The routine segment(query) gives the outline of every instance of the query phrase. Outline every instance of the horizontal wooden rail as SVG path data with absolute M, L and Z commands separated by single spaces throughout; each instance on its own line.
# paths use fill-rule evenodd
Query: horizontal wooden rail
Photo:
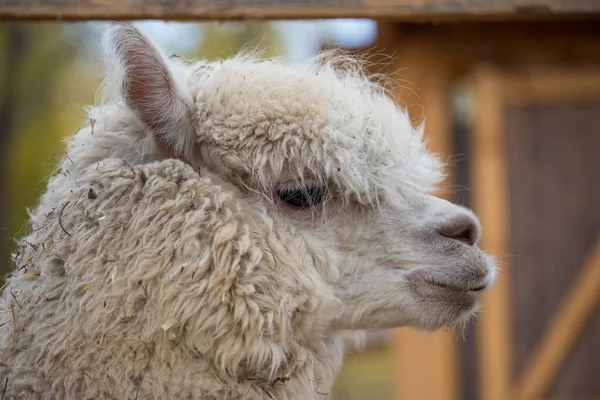
M 537 19 L 591 16 L 600 16 L 600 0 L 0 0 L 0 20 L 91 20 L 136 19 L 197 20 L 274 19 L 298 19 L 354 17 L 373 18 L 391 18 L 399 20 L 518 19 Z

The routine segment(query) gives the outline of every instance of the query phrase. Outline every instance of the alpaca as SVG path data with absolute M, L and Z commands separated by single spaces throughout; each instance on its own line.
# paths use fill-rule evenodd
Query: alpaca
M 466 321 L 478 308 L 478 293 L 491 285 L 495 275 L 493 259 L 477 247 L 481 229 L 473 212 L 429 194 L 443 176 L 441 161 L 427 151 L 421 129 L 413 128 L 406 113 L 397 107 L 380 86 L 369 81 L 356 62 L 343 57 L 317 57 L 305 66 L 241 55 L 217 63 L 188 62 L 168 57 L 131 23 L 113 23 L 105 34 L 107 69 L 104 103 L 90 110 L 91 122 L 69 140 L 67 153 L 30 218 L 31 232 L 22 242 L 0 301 L 0 385 L 6 398 L 33 399 L 314 399 L 326 397 L 342 361 L 346 339 L 361 331 L 407 326 L 430 331 Z

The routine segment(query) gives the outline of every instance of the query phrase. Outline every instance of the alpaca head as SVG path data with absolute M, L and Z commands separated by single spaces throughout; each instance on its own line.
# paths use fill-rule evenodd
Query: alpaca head
M 421 129 L 413 129 L 406 113 L 399 109 L 377 85 L 368 82 L 353 62 L 345 59 L 321 58 L 306 66 L 292 66 L 273 61 L 259 61 L 243 56 L 216 63 L 186 63 L 167 57 L 131 24 L 114 24 L 106 35 L 109 54 L 109 83 L 114 84 L 119 101 L 134 115 L 142 134 L 114 153 L 136 162 L 176 157 L 196 168 L 205 168 L 237 188 L 249 204 L 253 204 L 276 223 L 304 239 L 308 249 L 325 255 L 333 273 L 323 277 L 344 306 L 331 323 L 331 329 L 377 329 L 407 325 L 430 330 L 461 321 L 472 314 L 477 304 L 477 293 L 490 285 L 494 276 L 493 260 L 477 247 L 480 234 L 479 222 L 472 212 L 429 194 L 442 175 L 439 161 L 425 150 Z

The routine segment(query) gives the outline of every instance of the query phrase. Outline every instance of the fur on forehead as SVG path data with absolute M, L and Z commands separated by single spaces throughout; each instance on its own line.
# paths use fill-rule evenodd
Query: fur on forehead
M 334 52 L 322 53 L 302 65 L 292 64 L 280 59 L 265 60 L 246 54 L 215 63 L 197 63 L 192 65 L 189 80 L 199 117 L 197 139 L 200 147 L 205 147 L 236 173 L 251 174 L 254 182 L 268 188 L 280 181 L 317 181 L 335 185 L 335 190 L 345 198 L 351 198 L 365 204 L 380 202 L 383 195 L 387 199 L 398 199 L 398 187 L 429 192 L 443 177 L 442 166 L 436 157 L 426 151 L 422 126 L 416 129 L 411 125 L 408 115 L 387 96 L 383 87 L 368 78 L 359 60 Z
M 105 36 L 108 72 L 104 90 L 117 108 L 102 107 L 102 127 L 123 132 L 139 131 L 137 153 L 141 159 L 156 159 L 161 154 L 182 159 L 197 168 L 204 166 L 218 168 L 221 174 L 250 178 L 252 185 L 268 190 L 277 185 L 308 180 L 325 184 L 342 198 L 365 204 L 375 204 L 381 201 L 403 201 L 399 194 L 408 191 L 429 191 L 444 176 L 438 159 L 426 151 L 422 128 L 414 129 L 406 112 L 395 105 L 381 86 L 368 78 L 360 60 L 337 52 L 324 52 L 302 64 L 293 64 L 281 59 L 266 60 L 247 52 L 225 61 L 186 63 L 170 57 L 131 24 L 116 24 Z

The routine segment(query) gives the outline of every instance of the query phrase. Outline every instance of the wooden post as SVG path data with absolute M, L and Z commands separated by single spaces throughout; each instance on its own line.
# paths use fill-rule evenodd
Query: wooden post
M 506 159 L 503 138 L 503 101 L 501 97 L 502 91 L 496 73 L 483 68 L 475 74 L 474 88 L 477 101 L 472 138 L 472 152 L 473 196 L 474 210 L 479 216 L 485 230 L 481 242 L 481 247 L 492 254 L 503 255 L 508 251 L 508 202 L 507 193 L 508 187 L 505 163 Z M 479 319 L 478 352 L 481 373 L 480 398 L 487 400 L 507 400 L 511 381 L 510 371 L 511 361 L 511 350 L 509 328 L 509 269 L 503 266 L 491 290 L 484 295 L 484 309 Z
M 407 108 L 414 123 L 425 120 L 425 135 L 428 141 L 429 150 L 439 155 L 446 161 L 450 152 L 450 131 L 449 88 L 450 70 L 447 58 L 443 50 L 435 42 L 403 37 L 401 27 L 397 24 L 380 22 L 375 50 L 395 57 L 385 72 L 391 73 L 399 88 L 395 90 L 395 99 L 398 104 Z M 410 328 L 401 328 L 394 334 L 392 342 L 393 364 L 396 377 L 394 385 L 394 398 L 401 400 L 454 400 L 460 398 L 458 391 L 458 382 L 456 378 L 457 356 L 454 345 L 455 336 L 453 332 L 440 331 L 433 333 L 420 332 Z M 441 188 L 441 197 L 449 197 L 449 182 L 445 182 Z

